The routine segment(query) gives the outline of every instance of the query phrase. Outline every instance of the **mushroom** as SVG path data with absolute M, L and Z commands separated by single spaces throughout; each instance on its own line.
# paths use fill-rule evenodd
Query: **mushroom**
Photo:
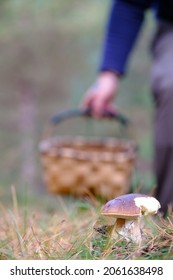
M 114 199 L 109 201 L 103 206 L 101 214 L 106 217 L 106 220 L 109 226 L 112 225 L 111 236 L 116 237 L 119 235 L 123 236 L 127 241 L 131 241 L 137 244 L 141 244 L 141 235 L 140 220 L 141 216 L 150 214 L 151 215 L 156 214 L 159 208 L 160 208 L 160 204 L 158 200 L 153 197 L 147 195 L 141 194 L 135 194 L 131 193 L 117 197 Z

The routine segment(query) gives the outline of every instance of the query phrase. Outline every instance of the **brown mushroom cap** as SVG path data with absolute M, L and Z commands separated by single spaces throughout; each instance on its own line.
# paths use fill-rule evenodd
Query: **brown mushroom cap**
M 103 206 L 102 211 L 102 215 L 107 216 L 113 216 L 119 218 L 132 219 L 137 218 L 142 215 L 151 214 L 155 214 L 160 207 L 160 203 L 154 198 L 143 194 L 138 194 L 130 193 L 132 194 L 128 194 L 117 197 L 114 199 L 109 201 Z

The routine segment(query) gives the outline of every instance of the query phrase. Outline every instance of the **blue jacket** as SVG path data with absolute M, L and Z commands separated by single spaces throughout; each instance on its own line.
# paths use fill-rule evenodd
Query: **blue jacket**
M 116 1 L 114 0 L 113 3 L 110 16 L 104 45 L 102 62 L 100 68 L 101 71 L 109 70 L 110 71 L 117 72 L 121 74 L 125 72 L 128 59 L 130 53 L 133 47 L 141 27 L 144 20 L 145 14 L 148 9 L 155 8 L 157 15 L 157 19 L 167 21 L 173 23 L 173 0 L 118 0 Z

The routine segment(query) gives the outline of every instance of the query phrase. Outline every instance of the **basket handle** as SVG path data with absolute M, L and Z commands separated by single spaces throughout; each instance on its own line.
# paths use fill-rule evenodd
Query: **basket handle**
M 73 117 L 83 116 L 86 117 L 92 117 L 91 111 L 89 109 L 75 108 L 70 110 L 61 112 L 51 117 L 50 121 L 54 124 L 58 124 L 66 119 Z M 103 118 L 106 118 L 118 121 L 121 125 L 126 126 L 129 124 L 129 120 L 122 114 L 118 112 L 119 113 L 115 113 L 108 111 L 103 116 Z

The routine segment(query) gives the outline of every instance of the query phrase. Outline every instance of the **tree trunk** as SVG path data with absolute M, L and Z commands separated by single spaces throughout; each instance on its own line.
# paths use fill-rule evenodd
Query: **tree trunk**
M 32 190 L 34 188 L 36 181 L 36 164 L 35 149 L 34 145 L 35 143 L 34 138 L 35 140 L 36 122 L 36 102 L 32 83 L 31 82 L 27 80 L 22 80 L 24 81 L 21 81 L 19 86 L 20 94 L 20 102 L 19 106 L 20 114 L 19 124 L 21 141 L 20 140 L 21 145 L 20 149 L 21 153 L 21 174 L 20 176 L 22 185 L 28 187 Z

